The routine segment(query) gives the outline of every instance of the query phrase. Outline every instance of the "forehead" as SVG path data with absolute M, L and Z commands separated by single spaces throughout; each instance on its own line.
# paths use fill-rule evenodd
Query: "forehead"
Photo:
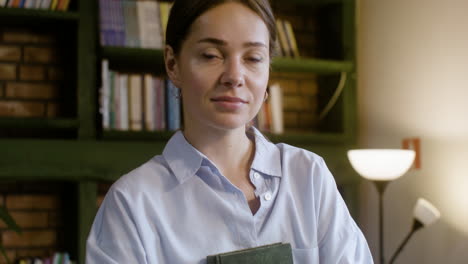
M 260 16 L 251 9 L 243 4 L 236 2 L 227 2 L 210 9 L 198 17 L 192 24 L 191 29 L 189 34 L 189 38 L 199 38 L 212 37 L 227 40 L 232 39 L 254 41 L 260 41 L 268 43 L 269 35 L 268 29 L 265 23 Z

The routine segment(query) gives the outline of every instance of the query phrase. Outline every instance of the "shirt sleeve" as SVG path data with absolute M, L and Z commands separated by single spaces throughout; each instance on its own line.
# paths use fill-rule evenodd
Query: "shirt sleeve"
M 337 189 L 335 181 L 324 161 L 322 159 L 316 168 L 321 178 L 316 186 L 314 191 L 318 192 L 320 198 L 316 202 L 316 208 L 318 208 L 318 243 L 319 247 L 320 263 L 341 264 L 369 264 L 374 262 L 365 238 L 353 219 L 350 214 L 345 203 Z
M 141 238 L 133 218 L 130 203 L 125 197 L 125 195 L 114 188 L 111 188 L 105 198 L 96 216 L 87 241 L 86 250 L 86 264 L 101 264 L 134 263 L 145 264 L 147 263 L 145 251 L 142 243 Z

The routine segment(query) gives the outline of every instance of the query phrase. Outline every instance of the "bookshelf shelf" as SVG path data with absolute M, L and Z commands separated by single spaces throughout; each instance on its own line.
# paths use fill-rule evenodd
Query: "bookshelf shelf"
M 52 119 L 40 118 L 0 118 L 0 128 L 17 128 L 38 129 L 42 128 L 59 129 L 75 129 L 79 127 L 78 119 L 67 118 Z
M 75 22 L 79 20 L 79 13 L 71 11 L 54 11 L 38 9 L 12 8 L 6 8 L 2 7 L 0 10 L 0 22 L 17 23 L 30 23 L 36 24 L 48 22 L 59 22 L 57 21 L 66 22 Z
M 163 72 L 164 68 L 163 63 L 163 51 L 158 49 L 147 49 L 141 48 L 123 47 L 105 46 L 100 49 L 102 57 L 108 59 L 110 63 L 110 67 L 118 66 L 121 69 L 126 69 L 128 68 L 137 71 L 140 69 L 146 69 L 146 71 L 150 70 L 156 72 Z
M 350 61 L 341 61 L 318 59 L 299 59 L 285 58 L 279 57 L 274 59 L 272 65 L 273 71 L 284 72 L 305 72 L 326 73 L 347 72 L 351 72 L 353 69 L 353 63 Z
M 103 131 L 101 139 L 105 140 L 122 141 L 132 141 L 130 140 L 137 141 L 158 141 L 167 142 L 174 133 L 173 131 L 157 131 L 153 132 L 149 131 L 124 131 L 111 130 L 107 131 Z
M 125 47 L 101 47 L 102 57 L 109 59 L 111 66 L 113 65 L 151 69 L 159 71 L 163 69 L 163 51 L 156 49 L 148 49 Z M 272 67 L 274 71 L 285 72 L 312 72 L 323 73 L 346 72 L 352 71 L 354 67 L 352 61 L 343 61 L 319 59 L 307 58 L 296 59 L 288 58 L 278 57 L 273 60 Z

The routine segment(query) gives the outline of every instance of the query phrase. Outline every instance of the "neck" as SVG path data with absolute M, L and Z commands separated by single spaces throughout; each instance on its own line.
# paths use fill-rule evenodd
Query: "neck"
M 198 150 L 208 157 L 217 167 L 223 175 L 229 175 L 229 172 L 234 170 L 241 171 L 249 170 L 254 154 L 254 144 L 247 136 L 245 132 L 245 127 L 232 130 L 222 130 L 204 129 L 204 131 L 194 131 L 190 129 L 184 130 L 184 135 L 188 142 Z

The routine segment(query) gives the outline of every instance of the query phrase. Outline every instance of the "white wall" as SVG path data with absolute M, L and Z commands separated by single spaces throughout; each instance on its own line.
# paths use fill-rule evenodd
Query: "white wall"
M 422 169 L 410 171 L 401 178 L 388 186 L 384 199 L 385 229 L 385 254 L 387 261 L 411 226 L 412 209 L 418 197 L 425 197 L 441 210 L 442 220 L 415 233 L 395 263 L 468 263 L 468 0 L 359 0 L 358 9 L 358 56 L 359 78 L 358 87 L 359 143 L 361 147 L 380 148 L 399 148 L 403 137 L 420 137 L 422 150 Z M 361 187 L 361 199 L 362 205 L 360 217 L 363 231 L 368 239 L 376 263 L 378 263 L 377 194 L 371 183 L 364 182 Z

